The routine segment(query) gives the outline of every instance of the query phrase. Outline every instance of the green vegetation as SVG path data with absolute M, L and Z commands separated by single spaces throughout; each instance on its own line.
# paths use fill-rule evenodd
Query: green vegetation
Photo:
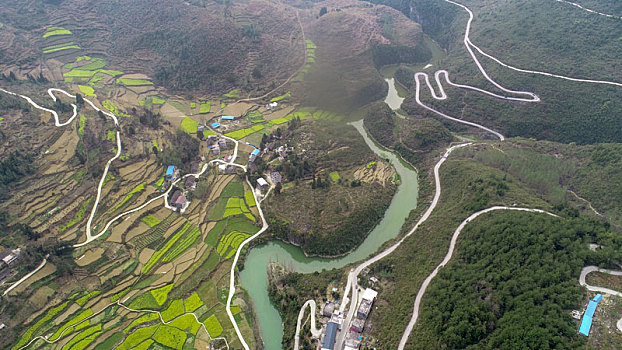
M 119 108 L 110 101 L 109 100 L 105 100 L 102 102 L 102 106 L 109 111 L 118 116 L 129 117 L 127 118 L 132 117 L 128 114 L 124 113 L 119 110 Z
M 147 313 L 132 321 L 123 331 L 123 333 L 126 333 L 133 329 L 137 326 L 141 324 L 157 320 L 159 320 L 159 317 L 157 313 Z
M 146 184 L 144 183 L 140 183 L 142 184 L 137 185 L 133 190 L 128 193 L 122 201 L 121 203 L 114 207 L 113 212 L 117 210 L 130 200 L 136 193 L 142 192 L 145 188 Z
M 156 251 L 142 269 L 142 273 L 145 274 L 162 259 L 163 262 L 170 261 L 178 256 L 193 243 L 200 234 L 197 227 L 190 222 L 187 222 L 172 235 L 162 248 Z M 170 249 L 179 241 L 179 243 L 172 251 Z M 183 236 L 185 238 L 180 241 Z
M 181 350 L 185 342 L 186 338 L 186 333 L 178 329 L 164 325 L 163 325 L 158 328 L 152 338 L 157 342 L 167 347 L 175 349 Z
M 67 301 L 62 304 L 49 310 L 41 319 L 32 326 L 24 333 L 20 339 L 12 348 L 12 350 L 15 350 L 20 348 L 27 344 L 31 339 L 36 331 L 42 326 L 47 325 L 49 321 L 50 321 L 60 312 L 64 310 L 66 306 L 71 302 Z
M 71 35 L 72 33 L 71 31 L 61 27 L 48 27 L 43 35 L 43 38 L 47 38 L 52 36 L 67 35 Z
M 201 102 L 199 113 L 203 114 L 208 113 L 211 111 L 211 101 L 207 100 L 209 101 Z
M 65 225 L 59 227 L 59 232 L 63 232 L 72 227 L 83 219 L 92 198 L 89 198 L 86 202 L 82 203 L 82 204 L 79 209 L 76 213 L 74 217 Z
M 182 130 L 187 133 L 193 135 L 197 133 L 199 123 L 193 119 L 189 117 L 185 116 L 182 120 L 181 125 Z
M 426 349 L 432 346 L 455 348 L 477 347 L 482 348 L 576 348 L 583 345 L 583 341 L 576 332 L 576 324 L 566 310 L 581 309 L 582 294 L 577 283 L 579 272 L 584 265 L 603 261 L 596 254 L 591 255 L 587 244 L 604 238 L 608 234 L 602 224 L 579 219 L 562 220 L 539 214 L 511 213 L 493 213 L 486 216 L 469 225 L 458 242 L 457 255 L 439 274 L 432 283 L 422 302 L 421 324 L 412 341 L 416 349 Z M 546 322 L 534 315 L 546 315 Z M 607 242 L 619 247 L 621 242 Z
M 78 329 L 77 327 L 81 326 L 81 328 L 88 326 L 89 321 L 83 322 L 78 326 L 74 327 L 74 326 L 93 314 L 93 311 L 90 309 L 86 309 L 75 317 L 66 322 L 63 326 L 58 329 L 48 340 L 53 341 L 63 336 L 65 336 L 73 332 L 74 329 Z
M 149 309 L 151 310 L 160 308 L 161 304 L 158 304 L 154 297 L 151 293 L 143 293 L 132 301 L 129 306 L 130 308 L 135 309 Z
M 70 341 L 63 346 L 61 350 L 78 349 L 82 349 L 92 342 L 95 338 L 101 334 L 102 328 L 101 323 L 96 325 L 88 328 L 74 336 Z
M 217 337 L 221 335 L 223 331 L 223 329 L 219 321 L 218 320 L 215 315 L 211 315 L 204 323 L 207 330 L 211 338 L 212 337 Z
M 157 225 L 162 221 L 158 219 L 158 218 L 150 214 L 141 218 L 141 220 L 145 223 L 150 227 L 153 227 Z
M 91 86 L 79 85 L 79 89 L 85 96 L 90 97 L 97 97 L 94 90 Z
M 168 297 L 168 293 L 173 289 L 174 285 L 175 284 L 170 284 L 165 286 L 164 286 L 157 289 L 151 290 L 150 293 L 154 298 L 158 305 L 163 305 L 165 301 L 166 301 Z
M 54 45 L 43 48 L 43 53 L 52 53 L 64 50 L 73 49 L 80 49 L 80 47 L 71 41 L 70 43 L 66 43 L 62 44 Z
M 184 299 L 185 312 L 193 312 L 204 304 L 196 292 L 189 297 L 185 300 Z
M 291 97 L 291 92 L 288 91 L 288 92 L 282 95 L 275 97 L 270 100 L 270 102 L 277 102 L 287 98 Z
M 116 80 L 117 84 L 121 85 L 130 86 L 140 86 L 153 85 L 153 82 L 152 82 L 148 80 L 141 79 L 123 78 L 119 78 Z
M 78 134 L 81 138 L 84 136 L 85 128 L 87 120 L 85 116 L 83 114 L 79 114 L 79 123 Z
M 236 252 L 241 243 L 251 236 L 249 234 L 234 231 L 222 236 L 218 244 L 217 249 L 218 254 L 226 259 L 231 258 Z
M 263 114 L 257 110 L 255 110 L 248 112 L 248 114 L 246 116 L 250 122 L 254 124 L 263 122 L 266 120 L 263 118 Z
M 76 303 L 81 306 L 84 306 L 88 300 L 100 294 L 101 292 L 97 290 L 89 293 L 76 300 Z
M 169 324 L 170 326 L 195 335 L 199 330 L 201 328 L 201 324 L 197 322 L 193 315 L 187 314 L 177 318 L 170 323 Z
M 196 109 L 196 103 L 194 102 L 190 102 L 190 108 L 192 109 Z
M 114 143 L 116 138 L 116 134 L 114 130 L 109 130 L 107 133 L 107 137 L 105 138 L 109 141 Z
M 266 126 L 263 124 L 259 124 L 248 128 L 242 129 L 227 133 L 224 135 L 238 140 L 239 140 L 247 136 L 259 131 L 263 130 Z
M 334 172 L 330 172 L 329 175 L 332 181 L 334 182 L 338 182 L 340 178 L 340 176 L 338 172 L 336 171 L 332 171 Z
M 162 312 L 161 313 L 162 318 L 164 322 L 168 322 L 171 320 L 184 313 L 184 308 L 183 301 L 180 299 L 175 299 L 170 303 L 169 307 Z
M 256 202 L 252 191 L 246 191 L 244 194 L 244 195 L 246 202 L 249 207 L 253 207 L 256 206 Z
M 152 336 L 160 326 L 159 324 L 150 326 L 136 329 L 135 331 L 125 338 L 125 340 L 115 349 L 122 350 L 127 350 L 133 348 Z
M 244 213 L 248 218 L 254 221 L 254 218 L 246 206 L 244 200 L 241 198 L 233 197 L 228 199 L 223 217 L 223 218 L 227 218 L 227 217 L 239 215 Z
M 239 89 L 235 89 L 225 94 L 224 93 L 224 97 L 234 99 L 236 99 L 240 97 L 240 91 Z M 223 106 L 222 108 L 224 108 Z

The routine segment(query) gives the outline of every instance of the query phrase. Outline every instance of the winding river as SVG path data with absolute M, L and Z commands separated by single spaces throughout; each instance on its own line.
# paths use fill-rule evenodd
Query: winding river
M 293 271 L 304 273 L 310 273 L 326 269 L 339 268 L 364 259 L 376 252 L 383 243 L 397 236 L 405 220 L 411 211 L 416 207 L 418 192 L 418 179 L 416 171 L 402 163 L 396 155 L 376 145 L 364 129 L 362 119 L 352 124 L 361 134 L 372 151 L 381 157 L 391 161 L 402 181 L 384 217 L 370 233 L 361 245 L 349 254 L 340 258 L 332 258 L 306 257 L 300 248 L 280 242 L 272 242 L 252 249 L 248 256 L 244 265 L 244 269 L 240 271 L 240 280 L 242 285 L 248 292 L 253 303 L 265 349 L 282 349 L 281 341 L 283 336 L 282 320 L 277 310 L 272 304 L 268 296 L 267 265 L 273 261 L 279 261 Z M 387 99 L 393 102 L 399 99 L 392 79 L 386 79 L 390 87 Z M 398 109 L 401 103 L 388 103 L 392 109 Z

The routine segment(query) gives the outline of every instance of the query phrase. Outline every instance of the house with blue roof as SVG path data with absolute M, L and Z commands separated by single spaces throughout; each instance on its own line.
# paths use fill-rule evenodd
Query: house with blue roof
M 168 165 L 165 176 L 166 180 L 170 181 L 171 180 L 174 178 L 175 174 L 176 167 L 174 165 L 170 165 L 169 167 Z
M 326 329 L 326 331 L 322 344 L 322 350 L 333 350 L 335 344 L 337 331 L 339 326 L 337 323 L 333 322 L 328 322 Z
M 221 125 L 220 123 L 216 122 L 215 122 L 211 124 L 211 127 L 215 129 L 220 127 Z
M 249 158 L 249 162 L 254 162 L 261 151 L 258 149 L 256 149 L 252 151 Z
M 221 116 L 221 120 L 233 120 L 236 118 L 233 116 L 223 116 L 225 115 Z
M 589 301 L 587 308 L 583 316 L 581 324 L 578 332 L 582 335 L 589 336 L 590 331 L 593 319 L 594 313 L 598 304 L 602 299 L 602 294 L 597 294 L 593 299 Z

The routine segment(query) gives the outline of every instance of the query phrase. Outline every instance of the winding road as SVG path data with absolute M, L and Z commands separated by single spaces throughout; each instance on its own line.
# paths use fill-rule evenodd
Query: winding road
M 403 350 L 418 318 L 421 301 L 429 284 L 437 274 L 441 267 L 445 266 L 452 257 L 455 250 L 457 240 L 464 227 L 470 222 L 481 215 L 492 211 L 501 210 L 508 210 L 521 211 L 546 214 L 551 216 L 558 217 L 557 215 L 538 209 L 534 209 L 515 207 L 499 206 L 495 206 L 476 212 L 464 220 L 462 222 L 454 232 L 450 244 L 448 251 L 445 257 L 442 261 L 423 282 L 417 294 L 414 305 L 413 314 L 410 321 L 403 334 L 398 347 L 398 350 Z
M 580 285 L 583 286 L 590 291 L 604 293 L 617 296 L 622 297 L 622 292 L 603 287 L 593 286 L 586 283 L 586 276 L 590 273 L 595 272 L 599 272 L 617 276 L 622 276 L 622 271 L 618 271 L 599 268 L 596 266 L 587 266 L 582 269 L 579 280 Z M 620 318 L 616 324 L 617 329 L 622 333 L 622 318 Z
M 620 19 L 622 19 L 622 16 L 607 14 L 600 12 L 584 7 L 577 3 L 564 0 L 555 0 L 558 2 L 569 4 L 576 7 L 588 12 L 599 15 L 611 18 Z
M 315 300 L 311 299 L 305 302 L 300 311 L 298 316 L 295 337 L 294 350 L 298 350 L 300 341 L 300 333 L 302 325 L 302 321 L 304 316 L 304 312 L 309 306 L 311 318 L 311 324 L 310 324 L 312 336 L 319 339 L 321 332 L 321 328 L 317 328 L 315 317 L 316 311 L 316 304 Z
M 349 273 L 347 285 L 342 300 L 342 310 L 348 302 L 350 306 L 347 315 L 337 339 L 337 348 L 339 349 L 343 343 L 353 317 L 356 310 L 358 298 L 358 276 L 362 270 L 392 253 L 396 249 L 409 237 L 416 231 L 418 227 L 426 221 L 436 207 L 439 201 L 441 193 L 441 186 L 439 170 L 441 166 L 446 160 L 449 155 L 456 149 L 471 145 L 471 143 L 466 143 L 455 145 L 447 149 L 441 158 L 434 167 L 435 194 L 431 203 L 427 210 L 413 228 L 402 238 L 395 244 L 371 258 L 363 262 Z M 348 294 L 351 289 L 353 295 L 348 300 Z

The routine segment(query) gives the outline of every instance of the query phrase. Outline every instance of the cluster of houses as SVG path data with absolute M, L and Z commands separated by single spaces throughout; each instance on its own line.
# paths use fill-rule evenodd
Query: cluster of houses
M 0 254 L 0 282 L 1 282 L 12 276 L 13 276 L 14 272 L 10 266 L 18 259 L 22 251 L 18 248 L 19 249 L 4 249 Z
M 344 350 L 359 350 L 363 339 L 362 334 L 366 321 L 371 311 L 374 302 L 377 296 L 377 292 L 372 289 L 368 288 L 363 292 L 361 301 L 356 312 L 356 317 L 352 322 L 345 338 Z M 330 317 L 330 321 L 326 324 L 326 329 L 321 340 L 321 350 L 334 350 L 335 343 L 340 324 L 338 311 L 335 311 L 335 304 L 331 302 L 327 302 L 324 307 L 323 312 L 323 316 Z
M 182 190 L 176 189 L 170 198 L 169 203 L 170 209 L 179 210 L 182 214 L 190 204 L 186 195 Z M 172 183 L 178 179 L 180 175 L 177 167 L 171 165 L 167 167 L 165 180 Z M 186 192 L 195 190 L 197 185 L 197 180 L 195 175 L 189 175 L 184 178 L 183 182 Z M 190 174 L 197 174 L 199 171 L 200 162 L 196 161 L 191 163 Z
M 217 136 L 218 135 L 209 135 L 207 139 L 208 145 L 208 147 L 213 153 L 216 156 L 220 155 L 221 151 L 226 149 L 227 147 L 227 141 L 225 138 Z

